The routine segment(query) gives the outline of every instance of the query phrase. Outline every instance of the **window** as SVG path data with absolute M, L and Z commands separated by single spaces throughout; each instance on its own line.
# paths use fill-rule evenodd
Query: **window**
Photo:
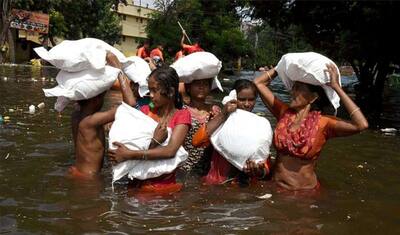
M 143 19 L 140 19 L 140 23 L 143 23 Z
M 123 20 L 126 20 L 126 15 L 123 15 Z
M 123 43 L 124 41 L 125 43 L 126 38 L 124 35 L 122 38 Z

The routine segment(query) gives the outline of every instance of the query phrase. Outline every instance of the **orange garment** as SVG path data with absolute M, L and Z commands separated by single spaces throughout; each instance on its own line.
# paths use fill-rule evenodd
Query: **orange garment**
M 161 50 L 162 49 L 156 48 L 155 48 L 150 52 L 150 56 L 151 58 L 158 57 L 163 61 L 164 61 L 163 54 Z
M 284 154 L 303 159 L 317 159 L 324 145 L 328 139 L 335 136 L 335 127 L 338 120 L 337 117 L 321 115 L 320 112 L 315 111 L 311 111 L 308 115 L 302 122 L 299 128 L 295 130 L 290 130 L 290 126 L 295 121 L 296 112 L 288 107 L 288 106 L 275 97 L 272 112 L 278 121 L 274 134 L 274 144 L 278 154 Z
M 200 46 L 198 43 L 193 44 L 195 45 L 191 45 L 183 44 L 183 49 L 187 54 L 191 54 L 191 53 L 204 51 Z
M 149 57 L 149 53 L 148 52 L 144 46 L 143 46 L 139 48 L 136 53 L 136 56 L 143 58 L 143 59 Z

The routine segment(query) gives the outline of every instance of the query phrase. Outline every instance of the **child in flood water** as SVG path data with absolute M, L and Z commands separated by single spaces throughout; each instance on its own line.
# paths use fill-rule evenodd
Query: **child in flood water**
M 69 171 L 69 175 L 75 177 L 79 177 L 87 179 L 94 178 L 101 169 L 103 161 L 105 146 L 105 138 L 103 125 L 113 121 L 116 113 L 116 108 L 113 108 L 107 111 L 100 112 L 104 102 L 105 91 L 95 97 L 85 100 L 78 101 L 79 109 L 72 113 L 71 117 L 73 138 L 75 149 L 75 165 L 70 167 Z M 120 72 L 118 79 L 121 85 L 121 90 L 124 102 L 132 106 L 136 104 L 132 91 L 129 86 L 128 78 Z M 121 69 L 121 64 L 115 55 L 109 52 L 107 52 L 106 59 L 108 65 Z

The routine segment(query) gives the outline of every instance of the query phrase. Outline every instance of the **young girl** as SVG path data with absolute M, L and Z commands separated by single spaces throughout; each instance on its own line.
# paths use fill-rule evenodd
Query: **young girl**
M 188 105 L 183 106 L 191 113 L 191 122 L 192 126 L 184 142 L 184 147 L 189 154 L 189 158 L 185 162 L 180 168 L 186 172 L 193 172 L 199 175 L 204 176 L 208 171 L 210 163 L 210 155 L 212 151 L 211 146 L 193 146 L 192 142 L 193 136 L 200 128 L 204 128 L 208 121 L 221 112 L 221 109 L 216 105 L 207 104 L 206 99 L 211 90 L 212 79 L 203 79 L 201 80 L 195 80 L 189 84 L 185 84 L 185 89 L 190 97 Z
M 130 150 L 122 144 L 117 142 L 112 143 L 118 148 L 114 150 L 109 150 L 109 159 L 113 162 L 121 162 L 127 160 L 139 159 L 144 160 L 150 160 L 170 158 L 174 157 L 178 149 L 182 145 L 191 125 L 191 120 L 190 113 L 187 109 L 182 109 L 182 102 L 178 90 L 179 79 L 175 70 L 170 67 L 161 67 L 154 70 L 149 76 L 148 84 L 150 93 L 150 98 L 155 107 L 151 109 L 148 105 L 142 106 L 141 111 L 152 118 L 159 123 L 154 133 L 153 139 L 148 150 Z M 182 185 L 176 182 L 175 171 L 174 172 L 150 179 L 146 180 L 134 180 L 132 183 L 133 187 L 139 189 L 140 192 L 172 193 L 180 190 Z M 167 137 L 167 127 L 172 128 L 172 134 L 169 142 L 167 146 L 159 146 L 159 144 L 165 141 Z
M 235 82 L 233 89 L 236 91 L 237 99 L 229 102 L 224 106 L 224 110 L 214 119 L 209 122 L 206 127 L 197 131 L 193 140 L 193 145 L 197 146 L 200 145 L 210 145 L 209 136 L 228 118 L 229 114 L 233 112 L 238 108 L 251 112 L 255 105 L 257 94 L 257 89 L 251 81 L 240 79 Z M 220 184 L 228 180 L 234 176 L 238 175 L 239 171 L 234 167 L 223 157 L 215 151 L 213 150 L 210 169 L 207 175 L 204 179 L 205 183 L 210 184 Z M 244 171 L 250 176 L 265 177 L 269 172 L 269 160 L 257 164 L 249 160 L 246 164 Z

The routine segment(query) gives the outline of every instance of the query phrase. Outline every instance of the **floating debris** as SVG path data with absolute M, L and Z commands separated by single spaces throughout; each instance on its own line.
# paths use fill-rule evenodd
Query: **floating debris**
M 8 80 L 8 77 L 3 77 L 3 80 L 6 81 Z
M 364 166 L 360 164 L 360 165 L 357 166 L 357 168 L 363 169 L 364 167 Z
M 388 133 L 394 133 L 398 131 L 394 128 L 384 128 L 379 130 L 381 130 L 381 132 Z
M 10 154 L 11 153 L 7 153 L 6 157 L 5 155 L 5 160 L 7 160 L 9 158 Z
M 311 205 L 310 206 L 311 209 L 315 209 L 320 208 L 316 205 L 313 204 Z
M 45 103 L 43 102 L 42 102 L 36 106 L 40 109 L 43 109 L 45 107 Z
M 267 194 L 260 196 L 256 196 L 257 198 L 262 199 L 268 199 L 272 197 L 272 194 L 267 193 Z
M 35 106 L 34 105 L 30 105 L 29 108 L 29 112 L 30 114 L 34 114 L 35 112 Z
M 3 117 L 4 121 L 10 121 L 10 117 L 9 116 L 5 116 Z
M 41 80 L 44 81 L 47 79 L 44 77 L 42 77 Z
M 10 109 L 8 110 L 10 113 L 16 111 L 14 109 Z

